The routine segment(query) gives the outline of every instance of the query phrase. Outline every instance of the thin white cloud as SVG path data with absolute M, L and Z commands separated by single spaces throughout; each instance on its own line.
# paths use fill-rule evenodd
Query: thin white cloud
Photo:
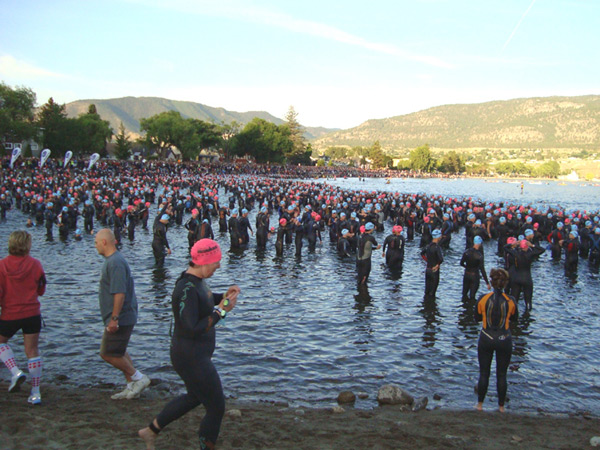
M 11 55 L 2 55 L 0 58 L 0 75 L 3 79 L 22 80 L 27 81 L 48 78 L 53 78 L 58 79 L 63 78 L 67 78 L 65 75 L 47 70 L 24 61 L 18 60 Z
M 288 14 L 253 5 L 248 5 L 242 2 L 230 1 L 215 2 L 203 0 L 128 0 L 137 3 L 150 4 L 156 7 L 183 12 L 187 14 L 208 15 L 223 17 L 263 24 L 274 27 L 280 28 L 297 33 L 313 36 L 350 45 L 420 63 L 441 68 L 452 68 L 453 65 L 437 57 L 410 52 L 392 44 L 370 41 L 332 26 L 323 23 L 295 18 Z

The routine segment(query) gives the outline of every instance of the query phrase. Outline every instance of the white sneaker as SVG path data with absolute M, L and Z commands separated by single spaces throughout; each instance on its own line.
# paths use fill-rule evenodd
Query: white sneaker
M 11 383 L 8 389 L 9 392 L 14 392 L 20 390 L 20 386 L 24 383 L 26 379 L 26 375 L 21 371 L 19 371 L 16 375 L 12 376 Z
M 124 390 L 123 391 L 118 393 L 111 396 L 111 399 L 116 400 L 125 399 L 129 398 L 129 394 L 131 394 L 131 384 L 133 383 L 128 383 Z
M 39 393 L 33 394 L 33 393 L 29 396 L 28 401 L 28 403 L 35 405 L 41 404 L 42 400 L 41 399 L 41 394 Z
M 148 387 L 151 383 L 150 379 L 145 375 L 139 380 L 132 382 L 130 393 L 125 397 L 128 399 L 138 398 L 143 390 Z

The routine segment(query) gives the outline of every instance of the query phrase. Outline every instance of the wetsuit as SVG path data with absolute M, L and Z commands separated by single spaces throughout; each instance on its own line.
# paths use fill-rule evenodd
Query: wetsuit
M 337 247 L 338 255 L 341 257 L 351 257 L 352 249 L 351 250 L 351 245 L 348 239 L 344 237 L 340 237 L 340 238 L 337 243 Z
M 596 266 L 600 265 L 600 235 L 595 233 L 590 235 L 590 245 L 589 258 L 589 262 L 592 266 Z
M 199 425 L 200 448 L 212 448 L 219 435 L 221 423 L 225 409 L 225 400 L 219 375 L 211 359 L 215 346 L 215 326 L 221 317 L 213 308 L 222 301 L 223 294 L 212 294 L 204 280 L 185 272 L 177 280 L 172 296 L 172 309 L 174 317 L 174 331 L 171 343 L 170 357 L 174 368 L 185 384 L 187 392 L 169 402 L 157 416 L 156 421 L 161 429 L 201 404 L 206 408 L 206 414 Z
M 404 256 L 405 240 L 402 235 L 395 235 L 393 234 L 386 237 L 383 244 L 383 252 L 385 252 L 386 259 L 386 263 L 390 269 L 401 269 L 403 264 Z
M 576 271 L 578 266 L 579 252 L 579 241 L 576 237 L 575 239 L 568 239 L 564 241 L 562 245 L 565 250 L 565 273 L 572 273 Z
M 242 237 L 241 237 L 239 221 L 237 217 L 231 217 L 228 222 L 230 237 L 230 242 L 231 248 L 240 248 L 241 244 Z
M 276 255 L 278 256 L 283 256 L 284 241 L 287 233 L 286 229 L 287 225 L 286 227 L 282 226 L 280 226 L 277 231 L 276 241 L 275 245 L 276 251 Z
M 551 243 L 551 253 L 552 259 L 560 259 L 561 253 L 560 241 L 564 239 L 562 230 L 555 229 L 547 236 L 547 240 Z
M 319 223 L 315 221 L 312 218 L 307 221 L 305 230 L 308 243 L 308 248 L 309 252 L 313 252 L 316 247 L 317 237 L 320 242 L 322 242 Z
M 441 228 L 442 236 L 441 240 L 440 241 L 440 246 L 443 248 L 448 249 L 450 245 L 451 239 L 451 234 L 453 230 L 453 224 L 449 219 L 444 221 Z
M 188 245 L 190 250 L 198 239 L 199 239 L 200 225 L 198 218 L 191 217 L 184 225 L 188 232 Z
M 421 250 L 421 256 L 427 263 L 425 275 L 425 297 L 435 297 L 439 283 L 439 276 L 440 272 L 439 267 L 434 272 L 433 267 L 443 264 L 443 257 L 441 247 L 435 242 L 431 242 L 429 245 Z
M 535 258 L 543 253 L 545 249 L 538 247 L 534 247 L 524 251 L 516 248 L 511 248 L 508 244 L 505 248 L 505 253 L 509 253 L 514 259 L 515 266 L 514 270 L 510 275 L 510 292 L 512 297 L 518 302 L 521 292 L 523 292 L 526 309 L 531 311 L 532 307 L 533 283 L 531 275 L 531 265 Z
M 256 237 L 257 247 L 264 249 L 266 246 L 269 228 L 269 215 L 266 213 L 258 213 L 255 224 L 256 226 Z
M 301 251 L 303 243 L 304 231 L 304 225 L 296 218 L 292 220 L 292 226 L 295 232 L 295 237 L 294 241 L 295 245 L 295 256 L 301 256 Z
M 152 250 L 155 258 L 156 264 L 160 266 L 164 263 L 165 255 L 165 248 L 168 249 L 170 248 L 168 243 L 167 236 L 167 230 L 166 225 L 159 221 L 159 222 L 155 224 L 153 232 Z
M 91 233 L 93 229 L 93 222 L 95 211 L 94 207 L 91 205 L 86 205 L 84 208 L 83 212 L 84 220 L 84 228 L 87 234 Z
M 516 319 L 518 315 L 517 305 L 513 298 L 496 289 L 491 293 L 483 295 L 478 302 L 474 318 L 478 321 L 483 321 L 483 325 L 478 342 L 478 356 L 480 371 L 478 386 L 478 401 L 483 402 L 487 393 L 489 382 L 491 365 L 494 353 L 496 351 L 496 366 L 498 401 L 499 406 L 503 406 L 505 401 L 507 389 L 507 381 L 506 376 L 512 353 L 512 340 L 509 325 L 510 320 Z
M 477 249 L 473 247 L 464 252 L 460 262 L 460 265 L 465 268 L 463 279 L 462 299 L 465 300 L 469 299 L 473 301 L 479 288 L 480 280 L 480 272 L 486 283 L 489 284 L 484 265 L 484 255 Z
M 243 245 L 247 245 L 248 244 L 250 239 L 248 231 L 253 231 L 249 221 L 248 217 L 243 216 L 239 218 L 239 222 L 240 234 L 242 239 L 242 243 Z
M 371 256 L 373 248 L 378 246 L 377 242 L 373 236 L 369 233 L 364 233 L 359 237 L 358 244 L 357 262 L 358 282 L 360 284 L 365 284 L 368 280 L 371 269 Z

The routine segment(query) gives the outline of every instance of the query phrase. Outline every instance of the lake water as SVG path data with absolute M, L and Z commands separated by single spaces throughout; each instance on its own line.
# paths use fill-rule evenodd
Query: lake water
M 229 235 L 216 235 L 224 251 L 221 269 L 207 282 L 214 292 L 224 291 L 229 284 L 237 283 L 242 289 L 237 308 L 218 329 L 214 361 L 222 378 L 226 395 L 244 400 L 284 401 L 297 406 L 330 406 L 341 390 L 365 391 L 370 398 L 357 401 L 356 408 L 373 408 L 378 387 L 395 382 L 417 396 L 428 395 L 431 407 L 471 408 L 476 400 L 473 388 L 478 379 L 477 344 L 479 326 L 474 321 L 471 306 L 461 303 L 462 268 L 458 265 L 464 248 L 464 230 L 454 235 L 441 270 L 441 280 L 436 301 L 424 301 L 424 264 L 419 257 L 418 241 L 408 244 L 402 276 L 392 276 L 382 264 L 381 253 L 375 252 L 368 291 L 357 291 L 354 261 L 339 260 L 325 232 L 323 245 L 310 255 L 304 245 L 302 258 L 296 259 L 293 246 L 286 249 L 283 258 L 276 257 L 273 238 L 264 252 L 256 250 L 253 238 L 249 250 L 235 254 L 229 252 Z M 514 338 L 514 352 L 509 371 L 508 408 L 515 411 L 584 412 L 600 415 L 600 341 L 598 309 L 600 276 L 581 260 L 576 278 L 565 277 L 562 263 L 551 262 L 547 254 L 533 265 L 534 293 L 533 314 L 521 317 Z M 44 265 L 49 283 L 46 295 L 41 300 L 46 325 L 41 340 L 45 381 L 55 382 L 60 374 L 69 378 L 61 383 L 85 386 L 123 382 L 121 375 L 98 357 L 102 328 L 96 295 L 103 258 L 96 253 L 91 235 L 79 242 L 71 240 L 47 242 L 44 227 L 30 229 L 34 237 L 32 253 Z M 122 252 L 132 267 L 140 308 L 139 321 L 128 349 L 138 367 L 151 376 L 182 387 L 169 362 L 170 296 L 176 279 L 186 265 L 187 241 L 184 227 L 173 227 L 168 233 L 173 252 L 162 269 L 154 268 L 149 232 L 138 230 L 134 243 L 124 242 Z M 380 179 L 341 179 L 328 181 L 346 188 L 426 193 L 562 206 L 568 209 L 599 210 L 600 187 L 594 186 L 525 183 L 522 195 L 519 184 L 486 182 L 482 180 L 392 180 L 389 185 Z M 8 233 L 24 225 L 26 217 L 12 210 L 7 221 L 0 223 L 0 257 L 5 257 Z M 495 242 L 485 245 L 487 270 L 502 263 L 495 255 Z M 12 340 L 20 366 L 26 365 L 20 336 Z M 491 380 L 486 407 L 496 404 L 495 381 Z M 385 233 L 375 233 L 380 244 L 390 231 L 387 223 Z M 442 401 L 431 401 L 434 392 L 442 395 Z M 8 381 L 8 371 L 2 369 L 0 376 Z M 256 209 L 249 216 L 253 225 Z

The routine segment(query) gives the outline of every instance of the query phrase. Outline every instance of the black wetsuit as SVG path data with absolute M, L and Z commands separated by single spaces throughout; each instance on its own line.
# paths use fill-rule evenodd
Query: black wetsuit
M 489 284 L 484 265 L 484 255 L 477 249 L 473 247 L 464 252 L 460 262 L 460 265 L 465 268 L 463 279 L 462 299 L 474 301 L 480 284 L 480 272 L 486 283 Z
M 512 297 L 518 302 L 521 292 L 523 292 L 526 309 L 531 311 L 532 307 L 533 283 L 531 275 L 531 265 L 534 260 L 546 250 L 537 246 L 524 251 L 519 248 L 513 248 L 508 245 L 505 248 L 505 252 L 511 255 L 514 259 L 514 270 L 510 272 L 510 292 Z
M 433 268 L 443 263 L 443 257 L 441 247 L 435 242 L 431 242 L 429 245 L 421 250 L 421 256 L 427 263 L 425 278 L 425 297 L 435 297 L 439 283 L 440 270 L 438 269 L 434 271 Z
M 358 284 L 365 284 L 368 280 L 371 269 L 371 260 L 372 250 L 378 246 L 377 242 L 373 236 L 369 233 L 364 233 L 359 237 L 358 244 L 357 262 Z
M 579 254 L 579 246 L 580 246 L 578 238 L 564 240 L 562 245 L 565 250 L 565 273 L 572 273 L 576 271 L 578 266 Z
M 246 245 L 249 243 L 250 237 L 248 231 L 253 231 L 249 221 L 247 217 L 243 216 L 239 218 L 239 225 L 240 233 L 242 240 L 242 245 Z
M 160 429 L 184 415 L 201 404 L 205 407 L 206 413 L 200 424 L 199 433 L 201 448 L 212 448 L 219 435 L 221 423 L 225 410 L 225 400 L 219 375 L 211 359 L 215 346 L 215 326 L 221 318 L 214 310 L 215 305 L 220 304 L 223 294 L 213 294 L 203 280 L 193 275 L 184 272 L 177 281 L 172 296 L 172 309 L 174 317 L 174 331 L 171 343 L 171 361 L 174 368 L 185 384 L 187 392 L 169 402 L 157 416 L 156 420 Z
M 386 263 L 390 269 L 401 269 L 403 264 L 404 258 L 405 238 L 401 235 L 395 235 L 393 234 L 386 237 L 383 244 L 383 252 L 385 252 L 386 259 Z
M 166 225 L 159 221 L 154 227 L 153 234 L 152 248 L 155 259 L 157 265 L 161 265 L 164 263 L 165 255 L 165 250 L 170 248 L 168 243 L 167 236 L 167 230 Z
M 200 239 L 199 234 L 200 236 L 200 223 L 197 217 L 192 217 L 185 223 L 185 227 L 188 231 L 188 244 L 190 251 L 196 241 Z
M 239 221 L 238 217 L 230 217 L 228 224 L 230 236 L 230 244 L 231 248 L 240 248 L 241 244 L 242 237 L 241 235 Z
M 256 236 L 257 248 L 265 249 L 269 230 L 269 215 L 263 212 L 257 214 L 255 225 L 256 225 Z
M 496 351 L 496 366 L 498 401 L 499 406 L 503 406 L 505 401 L 507 389 L 507 380 L 506 376 L 512 353 L 512 340 L 508 322 L 517 318 L 518 314 L 517 305 L 513 298 L 496 289 L 493 293 L 485 294 L 479 299 L 475 315 L 475 319 L 483 322 L 478 344 L 478 356 L 480 372 L 477 388 L 479 402 L 483 402 L 487 393 L 489 383 L 491 364 Z

